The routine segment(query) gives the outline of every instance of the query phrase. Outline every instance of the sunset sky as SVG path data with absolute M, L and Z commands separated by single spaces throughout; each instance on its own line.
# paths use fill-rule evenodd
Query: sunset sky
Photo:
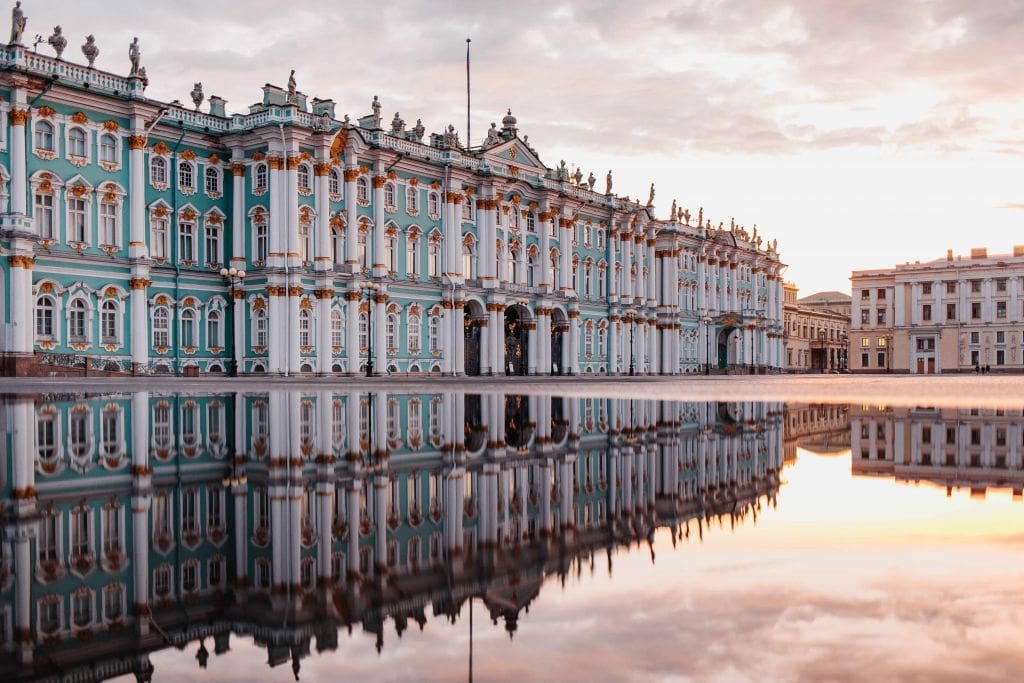
M 452 123 L 465 138 L 465 37 L 473 39 L 473 143 L 511 107 L 524 134 L 550 168 L 563 159 L 601 178 L 613 168 L 616 192 L 646 199 L 649 183 L 656 183 L 658 213 L 666 218 L 672 201 L 728 224 L 730 218 L 778 241 L 781 254 L 803 295 L 825 289 L 849 290 L 849 270 L 934 258 L 980 245 L 1002 254 L 1024 241 L 1024 79 L 1024 3 L 1019 0 L 863 1 L 796 0 L 659 2 L 521 0 L 517 2 L 346 3 L 266 0 L 72 3 L 56 0 L 25 0 L 26 41 L 60 23 L 70 43 L 65 57 L 84 63 L 79 46 L 93 32 L 101 50 L 96 67 L 127 74 L 127 44 L 137 34 L 150 80 L 149 97 L 187 102 L 194 80 L 228 101 L 228 111 L 244 111 L 267 81 L 283 86 L 293 67 L 302 93 L 336 100 L 338 115 L 366 115 L 373 95 L 381 97 L 387 122 L 397 109 L 411 126 L 420 117 L 430 132 Z

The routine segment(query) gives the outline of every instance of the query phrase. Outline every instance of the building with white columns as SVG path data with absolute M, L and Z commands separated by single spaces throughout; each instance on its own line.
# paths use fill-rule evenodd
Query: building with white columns
M 339 629 L 360 624 L 383 644 L 385 617 L 398 632 L 431 614 L 455 617 L 462 600 L 474 595 L 513 633 L 520 611 L 537 597 L 546 576 L 570 574 L 574 565 L 600 552 L 611 570 L 614 553 L 651 540 L 656 529 L 669 527 L 675 540 L 710 532 L 704 524 L 716 518 L 739 524 L 776 498 L 783 464 L 783 409 L 781 403 L 716 403 L 451 393 L 412 394 L 282 390 L 266 392 L 15 395 L 0 401 L 0 420 L 8 437 L 0 441 L 0 513 L 0 672 L 9 680 L 37 680 L 56 671 L 69 680 L 95 681 L 127 673 L 148 681 L 154 669 L 148 654 L 172 645 L 195 647 L 201 664 L 205 637 L 217 654 L 226 651 L 231 634 L 249 637 L 267 648 L 270 665 L 308 657 L 313 637 L 320 651 L 337 645 Z
M 0 224 L 3 367 L 8 374 L 134 373 L 347 374 L 671 374 L 701 371 L 774 371 L 783 365 L 781 265 L 776 247 L 735 224 L 729 227 L 672 210 L 668 218 L 656 216 L 652 193 L 646 204 L 613 194 L 610 171 L 599 189 L 594 175 L 545 165 L 509 112 L 481 144 L 466 145 L 451 126 L 431 135 L 420 121 L 409 126 L 398 113 L 386 120 L 376 96 L 366 116 L 336 118 L 334 102 L 270 84 L 244 113 L 228 114 L 223 98 L 205 97 L 200 83 L 191 94 L 195 107 L 146 98 L 147 76 L 136 63 L 128 76 L 82 67 L 11 44 L 0 54 Z
M 854 372 L 897 372 L 919 374 L 974 372 L 980 365 L 994 372 L 1024 372 L 1024 245 L 1018 245 L 1009 253 L 991 254 L 984 248 L 972 249 L 970 256 L 954 256 L 950 249 L 946 257 L 932 261 L 908 263 L 889 269 L 853 271 L 852 276 L 852 316 L 850 328 L 849 367 Z

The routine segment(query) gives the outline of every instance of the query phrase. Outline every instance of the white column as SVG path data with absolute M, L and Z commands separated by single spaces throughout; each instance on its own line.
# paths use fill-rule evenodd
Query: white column
M 355 160 L 347 157 L 344 173 L 344 201 L 346 216 L 345 255 L 345 263 L 358 270 L 358 240 L 357 195 L 357 185 L 356 181 L 359 175 L 359 170 L 355 166 Z
M 378 292 L 374 297 L 374 304 L 371 310 L 373 317 L 372 326 L 374 353 L 374 375 L 387 375 L 386 324 L 387 294 Z
M 465 375 L 465 336 L 464 332 L 465 316 L 465 300 L 456 300 L 455 305 L 451 332 L 454 343 L 453 367 L 457 375 Z
M 286 253 L 289 265 L 295 267 L 301 266 L 302 261 L 300 253 L 298 234 L 299 207 L 298 202 L 298 166 L 300 162 L 300 157 L 289 155 L 286 160 L 286 170 L 282 175 L 286 183 L 285 189 L 282 198 L 285 203 L 284 207 L 287 218 L 286 239 L 282 242 L 287 245 Z
M 245 253 L 245 226 L 246 222 L 245 201 L 245 171 L 244 158 L 241 150 L 235 150 L 232 160 L 231 169 L 233 186 L 232 191 L 232 247 L 230 263 L 238 269 L 245 269 L 246 260 Z M 143 183 L 142 177 L 139 184 Z M 144 196 L 144 183 L 143 186 L 143 198 Z
M 20 108 L 10 110 L 8 117 L 10 122 L 10 156 L 9 160 L 11 180 L 10 189 L 10 213 L 14 214 L 27 215 L 26 203 L 27 199 L 26 144 L 25 126 L 29 117 L 29 110 Z M 16 88 L 12 94 L 12 99 L 16 106 L 25 106 L 25 91 L 21 88 Z
M 608 374 L 613 375 L 621 372 L 618 356 L 619 356 L 619 331 L 620 325 L 619 318 L 614 314 L 610 317 L 608 337 Z
M 374 222 L 372 240 L 372 257 L 371 261 L 373 277 L 385 277 L 388 273 L 388 266 L 385 262 L 385 223 L 384 186 L 387 180 L 378 167 L 377 173 L 372 180 L 372 206 Z
M 359 360 L 360 356 L 359 339 L 359 322 L 358 318 L 360 302 L 360 296 L 358 291 L 347 291 L 345 295 L 346 303 L 345 307 L 346 335 L 346 368 L 347 374 L 354 375 L 359 373 Z
M 289 286 L 289 296 L 285 299 L 288 308 L 287 315 L 288 327 L 283 331 L 286 339 L 285 371 L 289 373 L 299 372 L 300 364 L 300 350 L 298 334 L 299 328 L 299 315 L 302 290 L 301 286 Z
M 550 239 L 552 223 L 556 219 L 550 208 L 543 206 L 539 216 L 538 226 L 539 234 L 539 255 L 538 264 L 540 271 L 535 279 L 534 285 L 542 287 L 548 286 L 555 287 L 556 283 L 550 282 Z M 524 246 L 526 242 L 526 232 L 522 231 Z
M 316 291 L 316 318 L 314 322 L 316 337 L 317 371 L 322 374 L 331 373 L 333 356 L 331 333 L 331 307 L 335 291 L 331 289 L 321 289 Z

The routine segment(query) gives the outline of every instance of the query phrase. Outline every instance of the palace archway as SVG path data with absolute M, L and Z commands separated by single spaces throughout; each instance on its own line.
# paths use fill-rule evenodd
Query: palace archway
M 549 370 L 552 375 L 561 375 L 565 374 L 563 358 L 563 353 L 565 341 L 569 328 L 569 324 L 565 314 L 558 308 L 552 309 L 551 318 L 551 367 Z
M 464 319 L 464 347 L 465 375 L 476 376 L 481 375 L 481 353 L 484 325 L 486 324 L 487 316 L 483 306 L 475 300 L 470 300 L 466 303 Z
M 517 304 L 506 308 L 504 316 L 505 374 L 509 375 L 526 376 L 529 370 L 528 347 L 528 337 L 526 325 L 530 318 L 527 309 L 521 305 Z

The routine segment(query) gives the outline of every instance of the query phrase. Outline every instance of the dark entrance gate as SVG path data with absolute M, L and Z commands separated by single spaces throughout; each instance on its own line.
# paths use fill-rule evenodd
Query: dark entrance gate
M 526 325 L 520 307 L 515 306 L 506 308 L 504 321 L 505 357 L 505 375 L 524 376 L 528 374 L 528 353 Z
M 477 301 L 469 301 L 465 309 L 464 326 L 464 365 L 466 375 L 477 376 L 481 375 L 481 353 L 483 330 L 483 323 L 486 319 L 486 315 Z

